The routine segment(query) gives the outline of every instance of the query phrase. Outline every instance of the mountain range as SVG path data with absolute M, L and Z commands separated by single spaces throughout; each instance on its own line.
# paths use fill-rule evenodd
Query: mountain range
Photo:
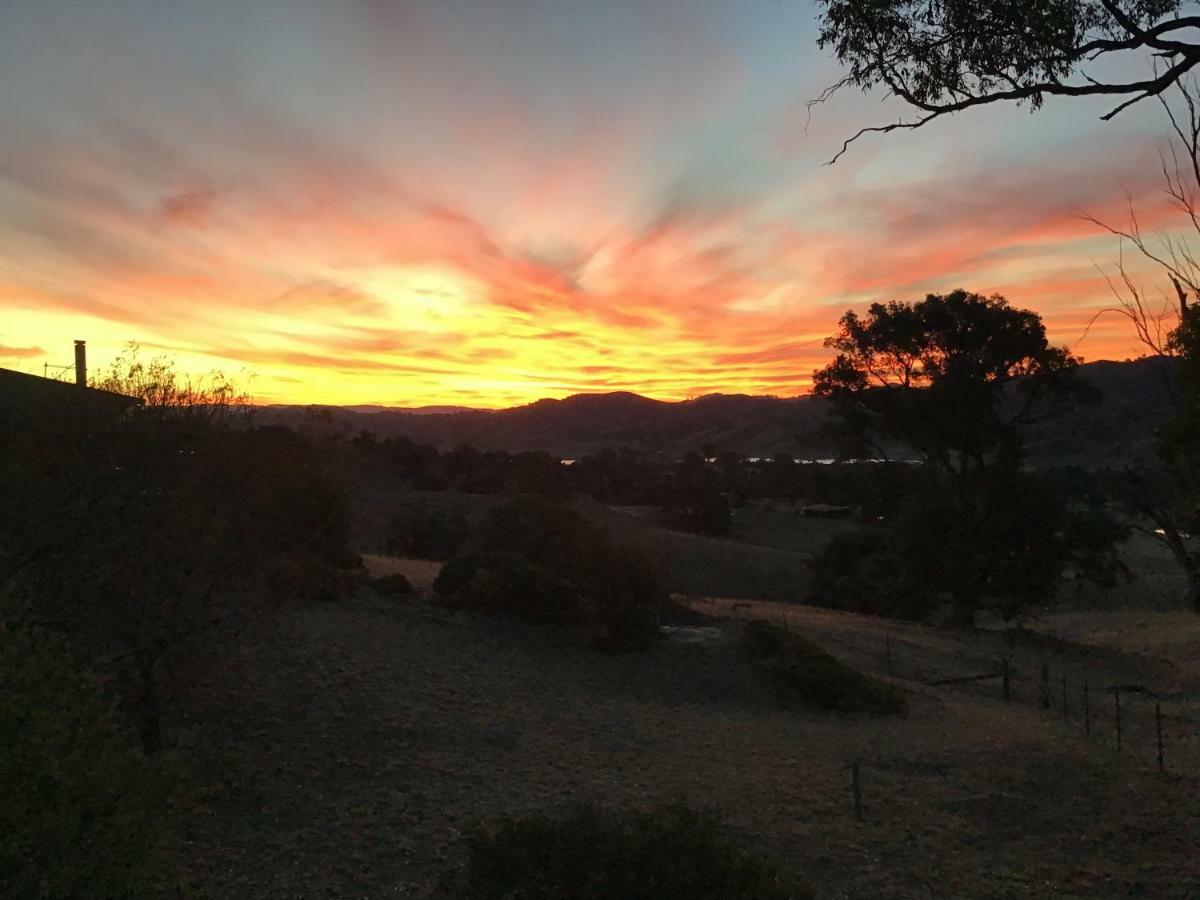
M 375 406 L 332 407 L 274 406 L 262 409 L 267 420 L 294 426 L 313 425 L 352 434 L 368 429 L 380 438 L 403 437 L 444 449 L 467 444 L 482 450 L 544 450 L 571 459 L 607 446 L 627 446 L 679 456 L 688 451 L 731 450 L 750 456 L 768 456 L 780 452 L 808 458 L 830 457 L 834 452 L 832 442 L 822 429 L 829 404 L 809 395 L 792 398 L 717 394 L 676 402 L 662 401 L 627 392 L 576 395 L 500 410 L 442 407 L 403 409 Z M 1089 467 L 1146 463 L 1153 459 L 1153 431 L 1170 414 L 1164 360 L 1145 359 L 1126 362 L 1095 361 L 1080 368 L 1083 379 L 1099 390 L 1102 399 L 1026 429 L 1026 442 L 1031 460 L 1038 464 L 1077 464 Z

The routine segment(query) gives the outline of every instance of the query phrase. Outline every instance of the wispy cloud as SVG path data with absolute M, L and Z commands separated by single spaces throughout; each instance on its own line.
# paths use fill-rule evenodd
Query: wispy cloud
M 830 169 L 821 165 L 865 103 L 823 107 L 812 129 L 798 126 L 803 101 L 835 72 L 795 49 L 812 45 L 808 19 L 785 9 L 756 12 L 608 3 L 573 15 L 535 4 L 418 6 L 363 2 L 337 12 L 318 3 L 256 8 L 239 24 L 197 5 L 150 22 L 117 5 L 70 20 L 13 15 L 0 46 L 0 78 L 21 71 L 21 84 L 0 98 L 0 119 L 21 124 L 0 134 L 0 305 L 16 344 L 0 348 L 0 358 L 35 359 L 74 337 L 90 337 L 99 355 L 129 339 L 174 349 L 186 365 L 256 370 L 255 390 L 274 400 L 511 403 L 550 393 L 624 388 L 672 398 L 703 391 L 797 394 L 828 355 L 821 342 L 846 307 L 955 287 L 997 291 L 1044 313 L 1057 340 L 1073 340 L 1108 292 L 1094 265 L 1115 246 L 1079 213 L 1123 223 L 1131 198 L 1148 229 L 1169 224 L 1156 179 L 1153 130 L 1116 131 L 1030 119 L 992 141 L 946 129 L 875 142 Z M 1093 330 L 1087 355 L 1126 355 L 1128 338 L 1106 326 Z M 1040 128 L 1056 152 L 1032 153 Z M 29 51 L 35 31 L 45 50 Z

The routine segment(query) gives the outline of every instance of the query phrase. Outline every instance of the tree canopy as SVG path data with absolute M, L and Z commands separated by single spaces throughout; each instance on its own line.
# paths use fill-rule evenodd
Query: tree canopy
M 834 544 L 814 565 L 815 602 L 921 619 L 943 603 L 953 607 L 953 621 L 970 622 L 979 606 L 989 605 L 1009 615 L 1054 593 L 1063 568 L 1078 563 L 1085 577 L 1111 581 L 1115 564 L 1111 551 L 1122 530 L 1102 517 L 1081 514 L 1046 482 L 1022 470 L 1020 426 L 1054 413 L 1085 391 L 1074 375 L 1079 362 L 1066 350 L 1050 345 L 1038 314 L 1013 307 L 1003 298 L 958 290 L 912 303 L 873 304 L 864 316 L 848 311 L 825 344 L 839 352 L 834 361 L 814 374 L 815 394 L 829 398 L 846 434 L 886 458 L 889 445 L 901 444 L 926 463 L 884 530 L 849 536 Z
M 832 400 L 848 429 L 868 447 L 885 455 L 885 441 L 897 441 L 918 452 L 925 461 L 961 475 L 972 468 L 984 469 L 1006 443 L 1013 449 L 1014 428 L 1052 411 L 1058 401 L 1082 388 L 1070 375 L 1079 363 L 1067 350 L 1049 344 L 1042 321 L 1036 312 L 1014 308 L 1001 296 L 984 296 L 958 289 L 946 295 L 931 294 L 917 303 L 875 303 L 863 317 L 850 310 L 841 318 L 837 332 L 824 343 L 839 352 L 833 362 L 814 373 L 814 393 Z
M 880 86 L 918 111 L 918 118 L 865 128 L 848 139 L 834 159 L 843 154 L 850 143 L 865 133 L 917 128 L 938 117 L 993 102 L 1017 102 L 1039 108 L 1047 96 L 1110 96 L 1116 103 L 1102 118 L 1108 120 L 1137 101 L 1160 95 L 1200 63 L 1200 15 L 1184 15 L 1182 0 L 820 0 L 822 11 L 818 46 L 832 48 L 848 73 L 817 99 L 826 99 L 845 85 L 868 91 Z

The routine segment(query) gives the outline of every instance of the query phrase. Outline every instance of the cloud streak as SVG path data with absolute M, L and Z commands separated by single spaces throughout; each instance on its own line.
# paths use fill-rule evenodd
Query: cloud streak
M 1052 155 L 1029 152 L 1046 120 L 1023 120 L 1010 146 L 935 130 L 880 144 L 830 169 L 819 166 L 859 106 L 852 105 L 807 133 L 795 127 L 799 98 L 833 72 L 792 52 L 811 37 L 808 24 L 782 9 L 747 18 L 729 10 L 646 12 L 643 4 L 612 4 L 570 17 L 516 5 L 475 10 L 363 3 L 338 18 L 316 3 L 291 5 L 282 31 L 268 10 L 249 14 L 236 36 L 218 13 L 184 9 L 177 20 L 147 23 L 119 5 L 55 27 L 48 52 L 30 56 L 31 23 L 14 15 L 0 47 L 0 79 L 11 69 L 44 89 L 6 92 L 0 116 L 23 126 L 0 134 L 0 306 L 11 343 L 0 347 L 0 358 L 61 357 L 73 337 L 87 337 L 100 357 L 132 339 L 174 349 L 187 367 L 255 370 L 254 391 L 271 401 L 511 404 L 551 393 L 622 389 L 673 399 L 702 391 L 796 394 L 829 355 L 821 343 L 845 308 L 958 287 L 1001 293 L 1044 314 L 1056 340 L 1072 342 L 1109 293 L 1092 260 L 1113 258 L 1115 245 L 1079 213 L 1123 223 L 1132 199 L 1147 229 L 1171 224 L 1156 181 L 1153 130 L 1047 129 Z M 1078 349 L 1092 357 L 1128 355 L 1129 337 L 1105 324 Z M 225 42 L 204 45 L 195 35 L 227 35 Z M 795 41 L 777 41 L 779 30 L 795 29 Z

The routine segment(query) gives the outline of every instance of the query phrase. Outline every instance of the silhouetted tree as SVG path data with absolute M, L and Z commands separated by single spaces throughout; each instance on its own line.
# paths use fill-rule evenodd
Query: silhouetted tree
M 151 385 L 135 361 L 108 384 L 142 385 L 137 394 L 150 401 L 132 409 L 95 406 L 84 393 L 80 402 L 49 406 L 6 424 L 0 450 L 0 478 L 8 488 L 0 512 L 0 617 L 64 634 L 88 667 L 109 673 L 138 729 L 144 749 L 152 753 L 162 744 L 161 721 L 168 703 L 166 669 L 190 662 L 183 649 L 194 639 L 241 621 L 265 608 L 261 580 L 280 560 L 324 573 L 347 561 L 348 509 L 339 491 L 324 475 L 310 445 L 284 429 L 250 429 L 221 407 L 226 394 L 194 390 L 167 362 L 154 364 L 162 384 Z
M 1110 587 L 1123 569 L 1113 549 L 1129 529 L 1101 510 L 1077 508 L 1071 497 L 1041 474 L 1006 469 L 992 472 L 972 487 L 974 517 L 965 527 L 958 493 L 931 472 L 923 472 L 886 527 L 839 534 L 813 562 L 812 601 L 820 605 L 909 619 L 924 619 L 950 603 L 957 615 L 949 620 L 968 622 L 977 606 L 986 605 L 1009 617 L 1053 594 L 1066 567 L 1070 566 L 1083 578 Z
M 720 536 L 728 534 L 732 524 L 730 505 L 719 488 L 717 472 L 709 468 L 705 458 L 693 452 L 687 454 L 675 467 L 666 514 L 667 524 L 678 528 L 703 534 Z
M 886 547 L 892 562 L 874 566 L 888 576 L 877 590 L 908 598 L 920 593 L 927 608 L 939 597 L 953 604 L 958 621 L 970 621 L 976 608 L 984 602 L 1008 613 L 1051 592 L 1069 554 L 1068 543 L 1053 536 L 1069 523 L 1066 507 L 1045 497 L 1020 470 L 1021 442 L 1018 426 L 1055 412 L 1080 393 L 1073 375 L 1078 363 L 1067 351 L 1050 345 L 1038 314 L 1011 307 L 1001 296 L 985 297 L 960 290 L 914 303 L 873 304 L 864 318 L 848 311 L 827 345 L 839 351 L 834 361 L 814 374 L 815 393 L 830 400 L 846 427 L 885 458 L 890 445 L 901 444 L 924 461 L 920 481 L 901 506 Z
M 1126 266 L 1122 254 L 1117 263 L 1118 279 L 1108 279 L 1118 305 L 1102 310 L 1097 317 L 1113 311 L 1126 319 L 1148 355 L 1167 359 L 1165 389 L 1173 410 L 1172 418 L 1159 429 L 1157 447 L 1162 470 L 1155 472 L 1126 471 L 1127 481 L 1117 492 L 1139 513 L 1155 525 L 1151 533 L 1165 544 L 1187 577 L 1187 597 L 1193 608 L 1200 613 L 1200 550 L 1189 536 L 1200 530 L 1200 267 L 1195 244 L 1200 232 L 1200 88 L 1192 78 L 1178 85 L 1178 103 L 1159 98 L 1170 127 L 1168 140 L 1160 154 L 1165 192 L 1179 211 L 1182 229 L 1154 241 L 1143 233 L 1133 212 L 1125 229 L 1092 220 L 1128 243 L 1157 267 L 1170 287 L 1155 300 Z
M 843 154 L 850 143 L 865 133 L 917 128 L 934 119 L 977 106 L 1000 102 L 1028 103 L 1036 110 L 1047 96 L 1112 96 L 1120 101 L 1101 118 L 1108 120 L 1133 103 L 1162 93 L 1200 63 L 1200 16 L 1180 14 L 1185 4 L 1175 0 L 877 0 L 819 0 L 823 8 L 818 46 L 831 47 L 848 73 L 819 97 L 817 103 L 849 85 L 867 91 L 880 86 L 918 111 L 916 119 L 865 128 L 847 140 L 835 158 Z M 1149 64 L 1152 60 L 1156 67 L 1147 74 L 1128 75 Z
M 832 363 L 814 373 L 814 394 L 830 400 L 845 424 L 879 455 L 887 457 L 888 442 L 899 442 L 920 454 L 924 461 L 959 479 L 987 469 L 1001 455 L 1019 453 L 1018 427 L 1057 410 L 1061 401 L 1084 390 L 1071 376 L 1079 363 L 1066 349 L 1050 346 L 1039 314 L 1011 307 L 1002 296 L 987 297 L 958 290 L 946 295 L 930 295 L 918 303 L 873 303 L 864 317 L 850 311 L 840 319 L 838 332 L 824 343 L 839 352 Z
M 249 396 L 223 371 L 215 370 L 201 377 L 195 377 L 178 369 L 169 357 L 161 356 L 145 359 L 138 344 L 131 341 L 114 361 L 91 380 L 91 387 L 138 399 L 140 403 L 138 414 L 142 416 L 209 422 L 230 420 L 236 413 L 249 411 Z

